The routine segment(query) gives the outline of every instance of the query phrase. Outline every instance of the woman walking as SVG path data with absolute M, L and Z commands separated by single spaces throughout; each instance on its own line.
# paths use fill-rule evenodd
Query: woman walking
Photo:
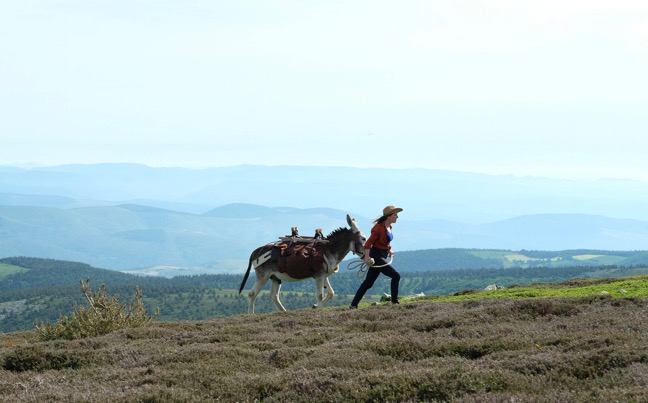
M 364 261 L 368 264 L 372 258 L 375 264 L 369 267 L 365 279 L 358 289 L 354 298 L 351 303 L 350 308 L 356 309 L 359 303 L 365 294 L 374 284 L 380 273 L 381 273 L 391 278 L 391 301 L 394 305 L 399 303 L 398 294 L 400 275 L 387 261 L 387 258 L 393 255 L 390 244 L 393 239 L 392 226 L 398 219 L 398 213 L 404 209 L 389 205 L 383 209 L 383 215 L 374 221 L 374 225 L 371 231 L 371 235 L 364 245 L 365 249 Z

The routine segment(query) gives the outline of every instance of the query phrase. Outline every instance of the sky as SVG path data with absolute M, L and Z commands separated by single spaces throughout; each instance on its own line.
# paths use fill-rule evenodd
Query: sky
M 624 178 L 648 181 L 648 2 L 633 0 L 459 0 L 444 1 L 322 0 L 271 0 L 229 1 L 207 0 L 0 0 L 0 165 L 54 165 L 76 163 L 132 162 L 151 166 L 203 168 L 245 164 L 417 168 L 570 178 Z

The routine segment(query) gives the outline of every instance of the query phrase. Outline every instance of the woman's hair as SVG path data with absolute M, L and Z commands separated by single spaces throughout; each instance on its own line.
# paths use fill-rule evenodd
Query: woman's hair
M 384 222 L 389 216 L 390 215 L 384 215 L 374 220 L 373 223 L 376 224 Z

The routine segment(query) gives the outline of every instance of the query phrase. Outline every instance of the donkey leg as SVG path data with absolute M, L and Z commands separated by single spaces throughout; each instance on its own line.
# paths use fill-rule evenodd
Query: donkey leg
M 315 277 L 315 302 L 313 305 L 313 309 L 318 308 L 322 306 L 322 301 L 323 297 L 322 292 L 322 287 L 324 286 L 324 282 L 323 282 L 321 277 Z
M 282 304 L 279 298 L 279 293 L 281 286 L 281 282 L 275 279 L 276 278 L 271 278 L 272 281 L 270 293 L 270 298 L 275 304 L 280 311 L 286 311 L 285 307 Z
M 263 288 L 269 279 L 269 276 L 261 276 L 257 275 L 256 280 L 254 285 L 248 294 L 248 304 L 249 302 L 248 313 L 250 314 L 254 314 L 254 303 L 259 293 Z
M 315 292 L 316 302 L 313 306 L 313 308 L 322 307 L 324 303 L 323 301 L 324 299 L 323 292 L 324 284 L 324 280 L 322 277 L 318 277 L 314 279 L 316 283 L 316 288 Z
M 326 304 L 327 303 L 331 300 L 333 299 L 335 293 L 331 285 L 328 277 L 324 277 L 324 288 L 326 291 L 326 296 L 322 301 L 322 305 Z

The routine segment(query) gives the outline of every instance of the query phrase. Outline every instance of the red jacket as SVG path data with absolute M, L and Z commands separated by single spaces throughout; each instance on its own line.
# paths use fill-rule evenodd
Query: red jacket
M 373 246 L 377 248 L 390 251 L 391 250 L 390 241 L 391 241 L 387 235 L 387 229 L 384 222 L 375 224 L 371 230 L 370 236 L 365 243 L 364 248 L 369 249 Z

